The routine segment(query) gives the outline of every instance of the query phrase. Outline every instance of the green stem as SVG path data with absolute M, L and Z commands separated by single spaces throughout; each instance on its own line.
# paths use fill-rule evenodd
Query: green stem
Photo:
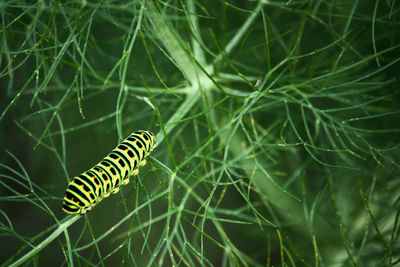
M 51 242 L 55 239 L 64 231 L 71 225 L 76 221 L 80 219 L 83 216 L 73 216 L 68 218 L 65 222 L 61 223 L 57 229 L 49 236 L 38 245 L 19 259 L 10 265 L 9 267 L 14 267 L 18 266 L 35 255 L 48 245 Z

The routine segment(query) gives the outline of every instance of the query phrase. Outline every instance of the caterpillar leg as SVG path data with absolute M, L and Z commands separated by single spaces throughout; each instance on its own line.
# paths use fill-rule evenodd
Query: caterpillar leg
M 85 209 L 81 209 L 80 214 L 82 215 L 89 212 L 91 210 L 92 206 L 89 207 Z
M 146 165 L 147 161 L 144 159 L 140 161 L 139 166 L 141 167 Z
M 136 176 L 137 174 L 138 176 L 139 171 L 140 170 L 136 168 L 136 170 L 135 168 L 132 172 L 132 175 Z
M 115 187 L 111 193 L 114 194 L 118 193 L 120 189 L 121 188 L 117 187 L 116 188 Z
M 129 180 L 131 179 L 127 178 L 122 181 L 122 185 L 125 185 L 129 183 L 131 181 Z
M 106 193 L 105 191 L 103 198 L 106 198 L 111 194 L 110 191 L 109 189 Z

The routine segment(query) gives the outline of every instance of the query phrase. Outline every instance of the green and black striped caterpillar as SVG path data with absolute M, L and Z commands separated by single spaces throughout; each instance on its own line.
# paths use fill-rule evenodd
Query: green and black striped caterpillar
M 69 214 L 84 214 L 103 199 L 107 197 L 112 193 L 118 193 L 120 185 L 128 184 L 130 175 L 137 175 L 139 171 L 138 167 L 146 165 L 146 157 L 155 149 L 156 143 L 154 135 L 148 131 L 141 130 L 132 133 L 124 140 L 102 160 L 95 166 L 79 175 L 74 177 L 69 184 L 64 197 L 62 210 Z

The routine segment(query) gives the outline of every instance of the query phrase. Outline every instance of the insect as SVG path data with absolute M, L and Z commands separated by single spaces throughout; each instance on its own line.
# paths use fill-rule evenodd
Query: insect
M 146 157 L 155 149 L 156 143 L 154 135 L 148 131 L 141 130 L 133 132 L 125 139 L 100 162 L 88 170 L 79 175 L 74 177 L 69 184 L 64 197 L 62 210 L 69 214 L 84 214 L 103 199 L 107 197 L 112 193 L 118 193 L 120 185 L 124 185 L 129 183 L 129 176 L 139 174 L 138 167 L 146 165 Z

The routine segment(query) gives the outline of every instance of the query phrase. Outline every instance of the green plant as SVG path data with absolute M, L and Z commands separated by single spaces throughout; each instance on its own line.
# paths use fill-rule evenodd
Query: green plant
M 399 231 L 400 162 L 399 53 L 399 7 L 397 1 L 267 1 L 107 1 L 29 2 L 8 0 L 1 3 L 1 84 L 2 91 L 0 121 L 1 262 L 6 265 L 28 262 L 38 265 L 51 265 L 246 266 L 320 266 L 388 266 L 400 263 Z M 121 189 L 118 196 L 103 202 L 85 216 L 65 216 L 61 210 L 63 193 L 71 178 L 91 166 L 130 132 L 139 128 L 156 133 L 157 149 L 149 158 L 149 163 L 131 185 Z

